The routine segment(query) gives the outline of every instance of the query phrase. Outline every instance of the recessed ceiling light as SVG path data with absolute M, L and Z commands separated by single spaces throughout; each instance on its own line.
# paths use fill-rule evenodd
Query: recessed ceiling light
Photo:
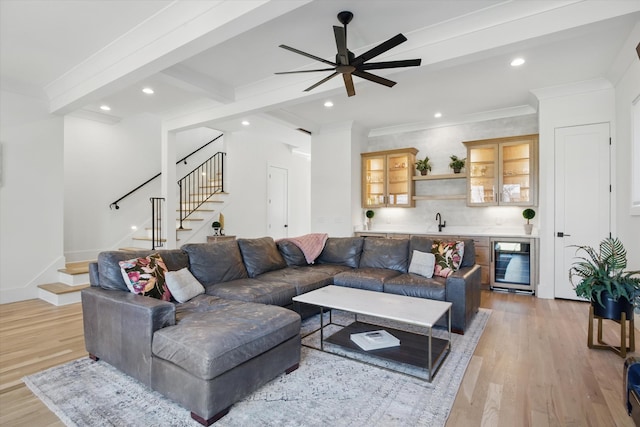
M 442 117 L 442 113 L 438 112 L 437 111 L 434 115 L 435 118 L 439 118 Z
M 109 111 L 112 109 L 107 105 L 101 105 L 100 108 L 101 110 L 105 111 Z
M 142 92 L 146 94 L 154 94 L 154 90 L 152 88 L 146 87 L 142 89 Z
M 244 120 L 240 123 L 244 126 L 249 126 L 250 124 L 250 122 L 246 120 Z
M 326 108 L 330 108 L 334 106 L 333 102 L 331 101 L 326 101 L 324 104 L 324 105 Z
M 516 58 L 512 60 L 510 64 L 513 67 L 515 67 L 523 65 L 525 62 L 526 61 L 522 58 Z

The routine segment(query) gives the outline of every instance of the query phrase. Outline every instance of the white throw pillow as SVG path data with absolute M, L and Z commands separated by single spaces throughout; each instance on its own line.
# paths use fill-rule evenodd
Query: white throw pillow
M 412 259 L 409 268 L 409 273 L 414 273 L 423 276 L 427 278 L 432 278 L 433 276 L 435 265 L 435 254 L 423 252 L 414 250 L 412 255 Z
M 171 294 L 178 302 L 183 303 L 190 300 L 196 296 L 204 293 L 205 289 L 202 285 L 191 273 L 186 267 L 177 271 L 170 271 L 165 273 L 165 282 L 171 293 Z

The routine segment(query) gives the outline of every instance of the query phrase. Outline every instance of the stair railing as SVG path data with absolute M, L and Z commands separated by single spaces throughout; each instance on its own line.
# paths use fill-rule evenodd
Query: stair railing
M 137 191 L 143 187 L 157 178 L 161 176 L 161 173 L 158 173 L 146 181 L 124 195 L 109 205 L 110 209 L 120 209 L 118 203 L 124 199 Z M 186 156 L 176 162 L 176 166 L 181 163 L 187 164 L 187 159 L 203 149 L 217 140 L 223 136 L 223 133 L 205 144 L 199 148 L 190 153 Z
M 162 202 L 166 199 L 162 198 L 152 197 L 150 199 L 152 206 L 151 229 L 152 251 L 159 247 L 163 247 L 162 228 Z
M 210 158 L 197 167 L 185 177 L 178 181 L 179 193 L 179 228 L 183 230 L 183 221 L 196 210 L 205 203 L 215 194 L 224 192 L 224 159 L 227 153 L 219 152 Z

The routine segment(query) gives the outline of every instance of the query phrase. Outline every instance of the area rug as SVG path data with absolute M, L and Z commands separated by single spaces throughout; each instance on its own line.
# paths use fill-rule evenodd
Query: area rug
M 303 346 L 300 368 L 288 375 L 281 375 L 232 407 L 229 413 L 215 424 L 219 427 L 272 426 L 444 426 L 449 414 L 466 369 L 490 315 L 490 310 L 480 309 L 464 336 L 453 334 L 451 352 L 431 383 L 419 378 Z M 87 357 L 22 378 L 26 385 L 68 426 L 200 426 L 189 417 L 190 412 L 104 362 L 95 362 Z M 303 332 L 311 332 L 319 323 L 319 317 L 315 316 L 303 322 Z M 332 316 L 335 323 L 348 320 L 348 315 L 339 313 Z M 306 345 L 314 345 L 315 334 L 304 339 Z

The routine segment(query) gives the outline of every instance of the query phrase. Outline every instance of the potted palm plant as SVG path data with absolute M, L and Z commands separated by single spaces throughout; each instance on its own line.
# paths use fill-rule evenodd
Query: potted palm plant
M 453 156 L 450 156 L 451 161 L 449 165 L 449 167 L 453 169 L 455 174 L 456 173 L 460 173 L 462 168 L 466 165 L 465 164 L 466 158 L 462 159 L 459 158 L 455 155 L 451 155 Z
M 430 160 L 428 156 L 426 156 L 424 160 L 418 160 L 415 164 L 417 170 L 420 171 L 421 175 L 427 175 L 427 174 L 432 168 L 429 162 Z
M 572 265 L 569 271 L 569 279 L 574 287 L 577 296 L 589 299 L 593 307 L 595 315 L 607 319 L 620 320 L 622 311 L 626 313 L 626 319 L 632 318 L 634 306 L 640 302 L 640 271 L 624 271 L 627 265 L 626 251 L 621 241 L 617 238 L 606 238 L 600 242 L 598 251 L 590 246 L 576 246 L 576 254 L 583 252 L 584 256 L 578 256 L 576 261 Z

